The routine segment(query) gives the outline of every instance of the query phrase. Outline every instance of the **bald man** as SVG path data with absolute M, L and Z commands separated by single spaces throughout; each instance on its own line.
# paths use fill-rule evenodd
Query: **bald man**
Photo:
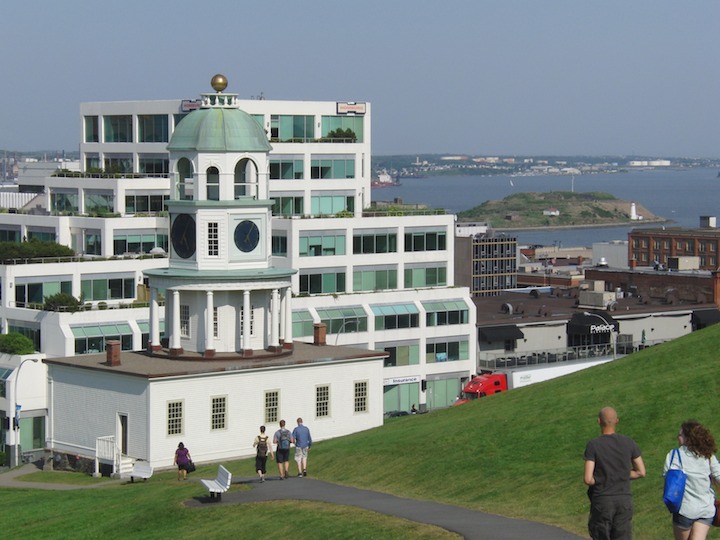
M 630 481 L 644 477 L 646 473 L 640 450 L 635 442 L 629 437 L 616 433 L 616 427 L 619 421 L 617 413 L 612 407 L 605 407 L 598 413 L 598 422 L 601 432 L 600 436 L 589 441 L 585 450 L 584 483 L 588 486 L 588 496 L 590 500 L 590 513 L 588 523 L 588 530 L 592 540 L 619 540 L 632 538 L 632 525 L 633 505 Z

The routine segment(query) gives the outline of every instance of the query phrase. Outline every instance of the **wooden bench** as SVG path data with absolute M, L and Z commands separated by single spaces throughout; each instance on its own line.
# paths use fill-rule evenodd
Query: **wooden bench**
M 146 480 L 152 476 L 154 471 L 152 467 L 149 462 L 145 461 L 136 461 L 133 465 L 133 467 L 130 478 L 133 483 L 135 477 L 140 478 Z
M 231 484 L 232 474 L 223 466 L 219 464 L 217 475 L 215 479 L 201 479 L 201 483 L 209 490 L 211 499 L 217 498 L 218 503 L 221 499 L 222 493 L 223 493 L 229 490 Z

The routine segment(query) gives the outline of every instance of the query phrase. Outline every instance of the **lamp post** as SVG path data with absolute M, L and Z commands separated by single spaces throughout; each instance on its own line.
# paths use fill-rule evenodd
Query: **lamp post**
M 35 363 L 39 360 L 36 358 L 26 358 L 20 362 L 15 374 L 14 385 L 14 394 L 13 394 L 15 405 L 15 423 L 14 427 L 15 433 L 14 466 L 17 466 L 19 461 L 20 424 L 19 420 L 20 410 L 20 406 L 18 402 L 18 381 L 21 368 L 26 362 L 30 361 Z
M 359 319 L 355 318 L 356 319 L 348 319 L 344 321 L 336 334 L 335 342 L 334 345 L 337 346 L 339 336 L 342 332 L 346 326 L 347 324 L 352 323 L 356 324 L 357 331 L 359 331 Z
M 616 341 L 614 338 L 614 325 L 613 325 L 600 315 L 596 313 L 585 311 L 584 315 L 588 316 L 592 316 L 596 317 L 602 321 L 603 325 L 608 325 L 611 327 L 610 332 L 610 338 L 612 347 L 612 351 L 613 359 L 614 361 L 616 358 Z

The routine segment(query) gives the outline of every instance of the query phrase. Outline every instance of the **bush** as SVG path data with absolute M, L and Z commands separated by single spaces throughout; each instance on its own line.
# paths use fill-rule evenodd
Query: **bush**
M 0 352 L 15 355 L 20 355 L 31 354 L 35 352 L 35 348 L 33 342 L 25 336 L 16 332 L 11 332 L 9 333 L 0 335 Z
M 43 310 L 48 311 L 65 311 L 74 313 L 81 309 L 82 303 L 80 300 L 67 293 L 61 292 L 45 298 L 45 301 L 43 306 Z

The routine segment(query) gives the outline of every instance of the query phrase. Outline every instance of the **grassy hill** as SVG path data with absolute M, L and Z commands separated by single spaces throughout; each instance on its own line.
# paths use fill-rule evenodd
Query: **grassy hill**
M 620 414 L 619 431 L 634 438 L 642 449 L 649 476 L 632 484 L 635 497 L 635 538 L 645 540 L 671 537 L 670 516 L 661 501 L 663 458 L 674 444 L 679 423 L 692 417 L 708 425 L 720 440 L 720 419 L 716 410 L 720 388 L 720 324 L 688 336 L 585 371 L 432 413 L 393 419 L 382 427 L 314 445 L 310 458 L 310 476 L 414 498 L 431 499 L 499 514 L 546 522 L 585 535 L 588 503 L 582 479 L 584 445 L 599 432 L 595 417 L 602 406 L 613 405 Z M 218 538 L 249 531 L 256 535 L 290 535 L 298 538 L 343 536 L 347 538 L 447 538 L 443 532 L 353 509 L 313 503 L 277 503 L 194 509 L 182 508 L 182 501 L 201 494 L 197 484 L 178 483 L 173 472 L 156 474 L 150 482 L 67 492 L 40 492 L 32 490 L 0 490 L 0 524 L 7 537 L 96 537 L 105 535 L 190 538 L 202 531 Z M 227 464 L 236 476 L 252 476 L 253 464 L 249 459 Z M 211 477 L 216 466 L 199 467 L 198 477 Z
M 501 200 L 487 201 L 480 205 L 458 214 L 460 221 L 483 221 L 496 228 L 513 228 L 559 226 L 597 225 L 630 222 L 631 203 L 617 198 L 610 194 L 602 192 L 583 192 L 555 191 L 553 192 L 525 192 L 512 194 Z M 636 212 L 643 216 L 645 221 L 656 221 L 660 219 L 641 206 L 636 204 Z M 559 216 L 547 216 L 542 213 L 551 208 L 559 211 Z M 510 221 L 507 216 L 514 216 Z
M 462 406 L 423 415 L 399 418 L 378 429 L 325 443 L 313 452 L 313 468 L 323 477 L 341 482 L 418 498 L 430 498 L 501 514 L 551 523 L 585 535 L 588 503 L 582 478 L 584 445 L 599 432 L 596 420 L 600 407 L 612 404 L 620 415 L 619 431 L 636 439 L 642 451 L 649 476 L 632 484 L 635 495 L 635 533 L 637 539 L 671 538 L 670 516 L 662 503 L 662 465 L 666 453 L 676 442 L 677 428 L 682 421 L 692 417 L 708 425 L 720 441 L 720 415 L 716 412 L 720 390 L 720 324 L 663 345 L 656 346 L 616 361 L 546 382 L 477 400 Z

